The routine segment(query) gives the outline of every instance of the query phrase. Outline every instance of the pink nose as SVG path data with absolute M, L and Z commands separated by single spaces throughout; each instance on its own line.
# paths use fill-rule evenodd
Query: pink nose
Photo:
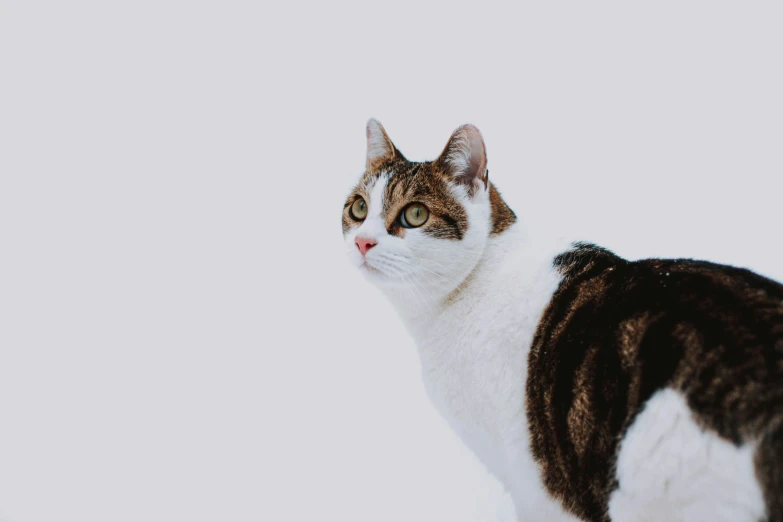
M 367 251 L 368 251 L 378 243 L 374 240 L 365 238 L 358 237 L 354 240 L 357 246 L 362 255 L 366 255 Z

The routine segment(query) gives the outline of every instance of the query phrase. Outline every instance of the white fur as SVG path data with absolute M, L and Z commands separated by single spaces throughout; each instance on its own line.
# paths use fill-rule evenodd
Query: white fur
M 559 275 L 552 269 L 552 257 L 563 248 L 538 246 L 524 236 L 519 226 L 515 225 L 499 237 L 488 241 L 482 258 L 475 268 L 469 283 L 451 304 L 435 308 L 430 314 L 402 317 L 418 343 L 425 386 L 433 403 L 463 440 L 504 484 L 513 497 L 520 520 L 572 521 L 577 519 L 565 513 L 544 489 L 539 470 L 530 453 L 524 390 L 527 372 L 527 355 L 537 324 L 559 281 Z
M 651 398 L 629 429 L 622 442 L 617 464 L 618 490 L 611 496 L 609 509 L 612 520 L 624 521 L 699 522 L 758 522 L 765 514 L 764 500 L 756 479 L 753 458 L 756 444 L 745 444 L 739 448 L 698 426 L 683 397 L 672 389 L 662 389 Z

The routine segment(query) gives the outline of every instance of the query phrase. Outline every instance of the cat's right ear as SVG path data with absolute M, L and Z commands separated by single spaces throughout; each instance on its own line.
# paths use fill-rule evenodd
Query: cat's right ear
M 479 188 L 487 189 L 488 185 L 487 159 L 484 142 L 480 132 L 474 125 L 466 124 L 455 130 L 441 155 L 436 161 L 457 183 L 465 187 L 470 195 L 474 195 Z
M 402 157 L 388 136 L 383 127 L 377 120 L 372 118 L 368 120 L 366 128 L 367 142 L 367 149 L 366 170 L 371 171 L 376 170 L 380 165 L 387 161 L 396 157 Z

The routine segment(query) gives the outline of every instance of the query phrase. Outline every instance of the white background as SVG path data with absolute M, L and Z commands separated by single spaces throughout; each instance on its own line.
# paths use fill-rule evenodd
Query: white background
M 218 521 L 493 521 L 502 495 L 432 410 L 421 389 L 415 349 L 388 305 L 345 261 L 340 225 L 341 204 L 364 167 L 364 121 L 379 117 L 402 152 L 413 160 L 435 158 L 456 126 L 471 121 L 485 133 L 491 176 L 526 225 L 573 231 L 627 256 L 694 256 L 746 266 L 783 281 L 783 148 L 783 9 L 778 2 L 524 3 L 513 8 L 479 3 L 264 2 L 144 0 L 116 2 L 0 0 L 0 522 Z

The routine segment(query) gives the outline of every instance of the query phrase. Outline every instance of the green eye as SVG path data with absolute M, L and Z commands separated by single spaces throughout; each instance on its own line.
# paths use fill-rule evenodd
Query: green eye
M 367 214 L 367 206 L 365 200 L 360 197 L 351 205 L 350 212 L 351 216 L 356 220 L 360 221 L 366 218 Z
M 404 209 L 400 216 L 400 221 L 403 227 L 408 228 L 416 228 L 422 226 L 427 220 L 429 216 L 429 211 L 423 204 L 417 203 L 413 203 Z

